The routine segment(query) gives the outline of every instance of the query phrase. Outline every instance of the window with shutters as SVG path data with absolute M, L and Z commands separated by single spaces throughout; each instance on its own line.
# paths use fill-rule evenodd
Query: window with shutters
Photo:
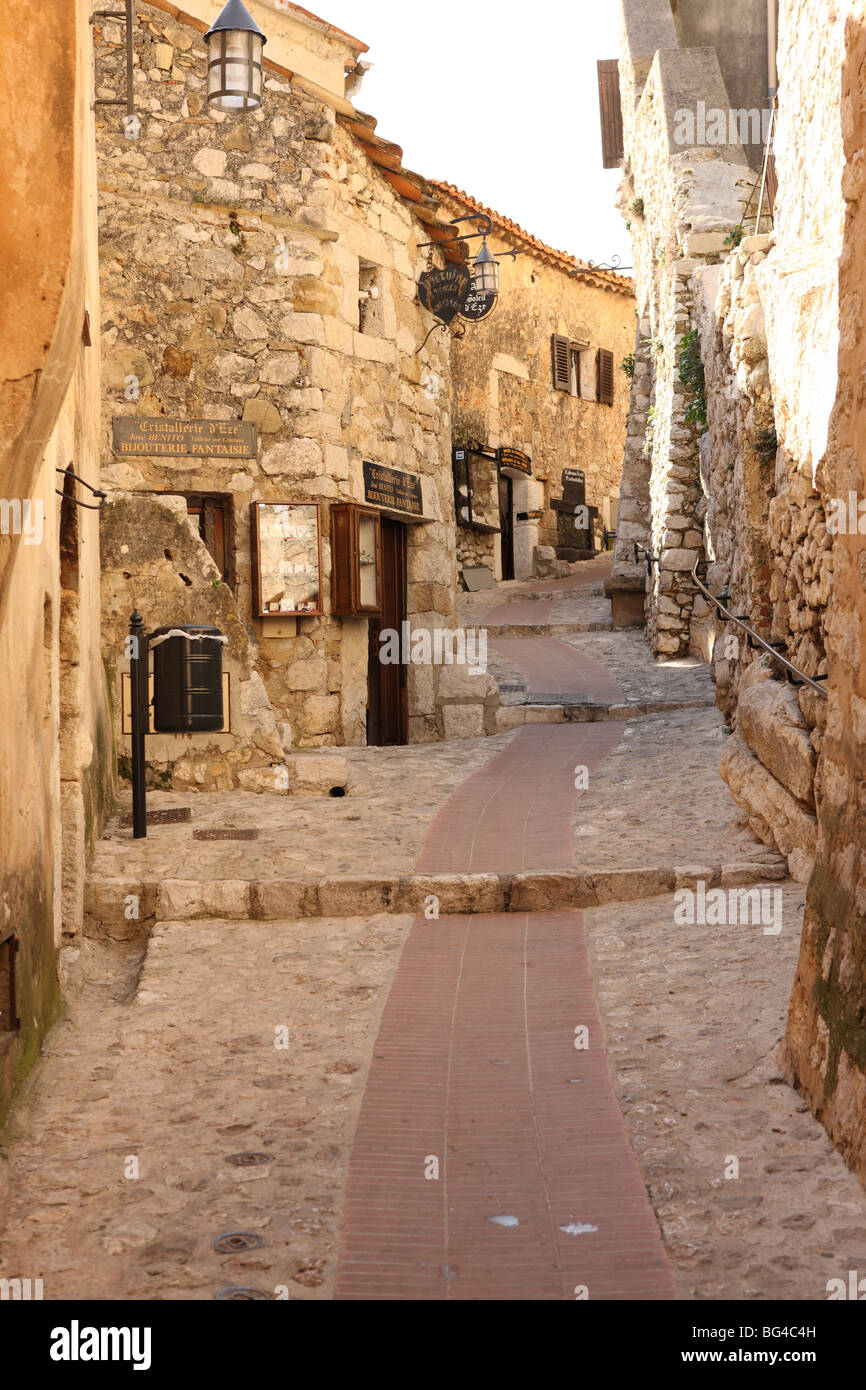
M 614 363 L 613 352 L 599 348 L 597 356 L 597 399 L 602 405 L 614 406 Z
M 573 397 L 594 400 L 598 399 L 596 385 L 597 377 L 596 354 L 587 343 L 561 335 L 552 335 L 552 348 L 553 384 L 555 390 L 563 391 Z

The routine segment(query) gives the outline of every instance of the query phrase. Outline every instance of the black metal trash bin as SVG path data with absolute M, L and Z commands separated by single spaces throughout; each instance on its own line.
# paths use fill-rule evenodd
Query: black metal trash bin
M 218 628 L 205 625 L 179 624 L 157 629 L 150 635 L 149 644 L 153 659 L 154 694 L 153 705 L 153 727 L 156 732 L 177 733 L 209 732 L 221 729 L 224 723 L 222 665 L 222 650 L 226 640 Z

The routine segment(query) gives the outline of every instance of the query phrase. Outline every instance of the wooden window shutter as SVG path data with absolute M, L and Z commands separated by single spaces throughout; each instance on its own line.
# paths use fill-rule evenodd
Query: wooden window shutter
M 609 406 L 613 406 L 614 400 L 614 364 L 613 353 L 607 350 L 599 349 L 597 355 L 597 397 L 599 402 Z
M 623 131 L 618 60 L 598 60 L 598 76 L 603 164 L 606 169 L 620 167 L 624 154 Z
M 551 338 L 553 381 L 554 389 L 569 392 L 570 388 L 570 341 L 568 337 L 555 334 Z

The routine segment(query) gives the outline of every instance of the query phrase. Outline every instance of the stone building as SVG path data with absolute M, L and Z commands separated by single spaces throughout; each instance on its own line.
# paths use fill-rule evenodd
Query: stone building
M 113 754 L 99 642 L 99 551 L 97 514 L 91 488 L 99 488 L 98 408 L 99 392 L 98 280 L 92 112 L 93 79 L 88 7 L 83 0 L 55 0 L 41 9 L 38 24 L 23 25 L 10 9 L 0 22 L 2 37 L 4 186 L 7 223 L 0 260 L 0 316 L 7 327 L 0 350 L 0 703 L 0 843 L 2 847 L 2 893 L 0 897 L 0 1121 L 5 1115 L 12 1090 L 37 1055 L 58 1003 L 58 947 L 81 931 L 85 856 L 101 829 L 113 786 Z
M 364 45 L 297 6 L 253 0 L 250 9 L 266 36 L 263 106 L 243 116 L 208 108 L 203 32 L 219 8 L 208 0 L 189 0 L 187 14 L 162 0 L 139 4 L 133 87 L 140 124 L 134 140 L 108 106 L 98 122 L 104 371 L 102 439 L 104 477 L 112 492 L 103 522 L 105 619 L 117 734 L 124 730 L 122 635 L 136 605 L 150 628 L 182 622 L 214 623 L 226 634 L 230 729 L 218 734 L 150 739 L 148 747 L 153 774 L 174 787 L 284 789 L 301 765 L 296 750 L 453 737 L 464 724 L 452 707 L 489 698 L 483 678 L 466 688 L 435 664 L 380 662 L 379 629 L 449 631 L 455 626 L 456 554 L 453 508 L 448 338 L 434 333 L 422 348 L 433 321 L 417 300 L 418 244 L 445 237 L 432 189 L 402 166 L 401 154 L 345 96 L 360 71 Z M 112 437 L 142 419 L 165 422 L 203 420 L 256 426 L 252 456 L 135 452 Z M 120 29 L 106 20 L 97 31 L 97 83 L 106 98 L 122 90 L 124 59 Z M 378 544 L 384 599 L 353 592 L 346 566 L 358 569 L 360 544 L 369 563 Z M 263 579 L 268 526 L 290 527 L 296 555 Z
M 612 592 L 620 622 L 636 620 L 628 598 L 645 606 L 648 639 L 660 657 L 694 651 L 708 656 L 730 733 L 720 769 L 758 837 L 785 853 L 792 875 L 808 886 L 801 954 L 788 1023 L 787 1062 L 793 1079 L 852 1165 L 866 1181 L 866 840 L 862 791 L 866 766 L 866 695 L 860 657 L 866 618 L 866 567 L 859 507 L 863 492 L 860 320 L 862 313 L 862 100 L 858 84 L 866 49 L 866 6 L 862 1 L 782 0 L 768 71 L 779 79 L 772 140 L 777 189 L 765 190 L 744 145 L 713 140 L 683 146 L 684 111 L 733 109 L 718 48 L 681 48 L 675 5 L 621 0 L 623 45 L 620 58 L 624 167 L 620 204 L 632 225 L 642 330 L 632 397 Z M 775 28 L 776 8 L 757 0 L 742 18 L 757 49 Z M 755 636 L 729 622 L 697 590 L 690 573 L 703 558 L 707 587 Z M 792 663 L 792 679 L 756 637 Z
M 488 245 L 500 263 L 500 296 L 495 310 L 452 341 L 452 427 L 458 500 L 458 562 L 461 567 L 485 565 L 499 578 L 527 579 L 537 573 L 552 573 L 553 553 L 565 565 L 602 547 L 604 531 L 615 527 L 622 468 L 622 450 L 628 407 L 628 386 L 622 368 L 635 342 L 633 282 L 626 276 L 592 267 L 548 246 L 511 221 L 448 183 L 433 182 L 443 218 L 488 217 L 493 226 Z M 568 504 L 562 505 L 564 471 L 583 474 L 582 484 L 573 477 Z M 577 496 L 591 513 L 574 516 Z M 513 248 L 520 253 L 514 260 L 504 254 Z M 461 224 L 457 232 L 471 232 L 471 224 Z M 480 243 L 470 242 L 470 258 Z

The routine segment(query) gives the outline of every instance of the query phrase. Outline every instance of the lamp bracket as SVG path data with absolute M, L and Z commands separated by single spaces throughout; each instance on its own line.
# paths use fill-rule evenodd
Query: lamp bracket
M 57 495 L 66 500 L 71 500 L 77 505 L 86 509 L 101 510 L 108 496 L 105 491 L 95 488 L 73 472 L 71 464 L 66 469 L 56 468 L 56 472 L 64 477 L 71 477 L 88 489 L 99 501 L 94 504 L 89 504 L 79 499 L 72 494 L 59 489 L 55 489 Z
M 479 213 L 453 219 L 449 222 L 449 226 L 454 227 L 465 222 L 472 222 L 480 225 L 480 230 L 473 233 L 460 235 L 456 231 L 453 236 L 438 242 L 419 243 L 418 250 L 442 246 L 446 246 L 474 239 L 485 238 L 493 233 L 493 227 L 492 220 L 489 215 Z M 497 256 L 511 256 L 514 260 L 517 255 L 526 253 L 522 249 L 513 248 L 497 253 Z

